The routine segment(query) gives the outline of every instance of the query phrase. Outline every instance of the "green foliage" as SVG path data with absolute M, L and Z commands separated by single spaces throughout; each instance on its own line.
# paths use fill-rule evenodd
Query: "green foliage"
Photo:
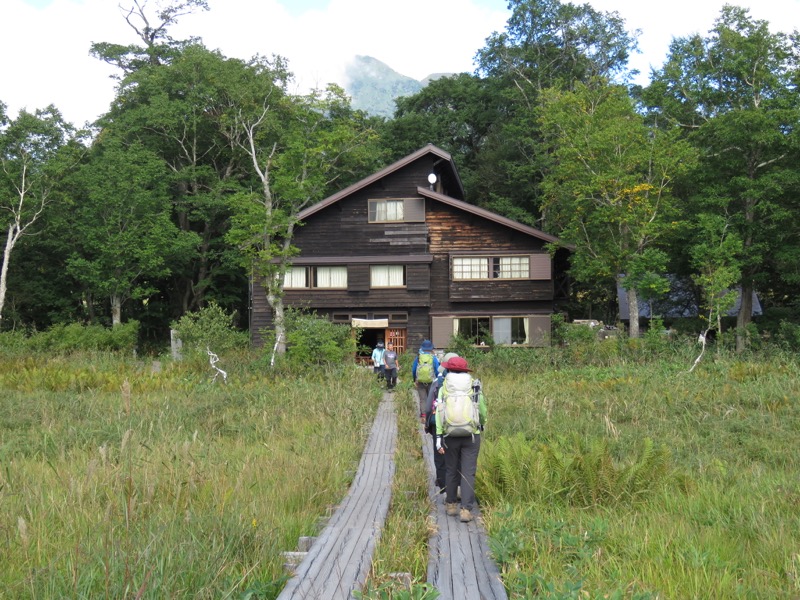
M 288 350 L 284 362 L 293 369 L 317 368 L 321 366 L 339 366 L 352 361 L 357 349 L 357 342 L 350 325 L 335 324 L 327 319 L 300 310 L 288 309 L 285 316 L 286 334 Z M 271 352 L 272 346 L 268 344 L 267 349 Z
M 114 352 L 118 351 L 127 354 L 132 354 L 137 346 L 139 327 L 138 321 L 129 321 L 112 329 L 100 325 L 64 324 L 57 324 L 42 332 L 37 332 L 27 335 L 17 332 L 7 332 L 0 335 L 3 342 L 0 346 L 0 353 L 8 352 L 18 354 L 26 352 L 66 354 L 67 353 L 93 351 Z
M 410 587 L 405 584 L 397 582 L 387 581 L 376 585 L 368 584 L 363 591 L 354 591 L 353 597 L 360 600 L 435 600 L 440 597 L 440 593 L 430 584 L 413 583 Z
M 615 505 L 641 501 L 670 481 L 670 453 L 664 445 L 656 447 L 651 439 L 643 439 L 638 456 L 622 461 L 613 459 L 606 440 L 593 441 L 588 447 L 573 439 L 571 448 L 558 443 L 532 444 L 520 434 L 510 438 L 502 437 L 494 444 L 484 443 L 481 457 L 483 468 L 479 470 L 476 485 L 482 499 L 491 504 L 507 501 L 523 504 L 534 501 L 545 503 L 563 501 L 571 505 L 585 507 L 603 505 Z
M 235 314 L 226 312 L 218 305 L 212 301 L 204 308 L 192 313 L 188 313 L 172 325 L 182 342 L 184 351 L 192 357 L 205 356 L 208 349 L 217 354 L 246 347 L 249 341 L 249 337 L 246 332 L 239 331 L 234 327 Z
M 788 350 L 795 351 L 793 352 L 800 351 L 800 325 L 786 321 L 781 321 L 778 327 L 778 331 L 776 335 L 777 341 Z

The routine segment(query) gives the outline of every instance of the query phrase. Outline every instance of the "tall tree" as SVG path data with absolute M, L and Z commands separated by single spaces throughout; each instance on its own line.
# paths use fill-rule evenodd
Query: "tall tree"
M 800 189 L 800 172 L 797 168 L 798 124 L 800 120 L 800 97 L 797 86 L 800 73 L 800 36 L 771 32 L 767 22 L 750 18 L 748 10 L 726 5 L 707 37 L 696 35 L 673 40 L 665 66 L 654 73 L 653 82 L 643 94 L 652 111 L 682 127 L 686 137 L 702 151 L 702 166 L 693 182 L 695 212 L 725 217 L 742 243 L 740 256 L 742 302 L 737 321 L 737 349 L 744 349 L 744 331 L 751 319 L 753 291 L 757 284 L 768 285 L 759 275 L 769 273 L 771 260 L 779 253 L 797 255 L 778 244 L 798 246 L 796 219 L 792 199 Z
M 0 266 L 0 326 L 7 290 L 8 272 L 13 250 L 23 237 L 31 234 L 35 225 L 52 199 L 55 185 L 69 170 L 77 165 L 82 148 L 77 142 L 77 134 L 72 126 L 66 123 L 57 109 L 52 106 L 32 113 L 22 110 L 15 119 L 8 119 L 5 104 L 0 103 L 0 223 L 3 227 L 3 251 Z
M 252 170 L 260 183 L 260 188 L 233 196 L 233 226 L 227 238 L 239 247 L 256 283 L 264 286 L 268 302 L 273 311 L 277 350 L 284 353 L 286 344 L 283 300 L 283 277 L 294 251 L 291 244 L 300 211 L 323 198 L 339 185 L 344 173 L 372 168 L 379 158 L 372 121 L 359 111 L 353 111 L 342 89 L 332 85 L 325 92 L 315 91 L 304 97 L 287 97 L 275 89 L 271 95 L 237 99 L 235 120 L 231 124 L 230 139 L 249 155 Z
M 564 240 L 575 244 L 576 248 L 571 259 L 571 274 L 581 282 L 603 281 L 615 286 L 620 281 L 628 293 L 630 337 L 638 337 L 639 297 L 641 293 L 664 291 L 665 280 L 661 279 L 668 257 L 659 247 L 660 240 L 670 229 L 679 212 L 671 193 L 672 180 L 691 166 L 694 154 L 688 143 L 679 141 L 674 131 L 660 131 L 648 127 L 635 109 L 625 87 L 596 80 L 587 85 L 575 84 L 574 91 L 544 90 L 540 123 L 546 140 L 552 148 L 552 163 L 543 183 L 546 222 Z
M 280 61 L 275 66 L 260 60 L 248 62 L 227 58 L 200 45 L 188 45 L 169 64 L 141 68 L 124 79 L 111 111 L 100 123 L 110 132 L 131 142 L 137 141 L 160 157 L 166 166 L 170 190 L 169 204 L 172 208 L 174 221 L 182 232 L 192 232 L 200 237 L 194 254 L 172 271 L 169 295 L 172 299 L 174 318 L 203 306 L 209 292 L 219 293 L 219 278 L 238 280 L 244 289 L 247 280 L 224 240 L 229 225 L 230 209 L 226 197 L 251 185 L 250 162 L 245 152 L 230 140 L 227 131 L 236 113 L 237 98 L 241 93 L 265 98 L 284 87 L 288 74 Z M 215 297 L 222 304 L 227 306 L 227 298 Z
M 540 184 L 547 165 L 542 159 L 546 154 L 539 127 L 538 115 L 541 93 L 546 89 L 570 90 L 580 83 L 587 83 L 597 76 L 624 82 L 628 76 L 627 65 L 629 54 L 636 49 L 636 35 L 627 32 L 624 22 L 616 12 L 595 11 L 589 4 L 578 5 L 558 0 L 510 0 L 511 15 L 503 32 L 492 34 L 477 55 L 478 74 L 494 81 L 502 101 L 499 118 L 485 141 L 477 171 L 475 193 L 490 209 L 520 217 L 520 213 L 528 213 L 525 221 L 540 227 Z
M 86 194 L 75 204 L 71 231 L 82 241 L 67 260 L 67 271 L 86 291 L 86 305 L 92 307 L 93 298 L 105 298 L 109 302 L 112 326 L 121 325 L 123 304 L 130 299 L 146 299 L 155 292 L 154 282 L 168 274 L 172 255 L 191 253 L 198 243 L 196 234 L 180 231 L 171 219 L 166 166 L 157 156 L 137 142 L 127 145 L 107 136 L 93 147 L 91 159 L 83 166 L 79 178 Z
M 209 10 L 207 0 L 155 0 L 154 6 L 148 7 L 148 0 L 131 0 L 130 4 L 120 4 L 119 7 L 126 22 L 144 45 L 123 45 L 107 42 L 93 43 L 90 51 L 93 56 L 119 68 L 123 76 L 128 75 L 146 66 L 153 66 L 169 62 L 187 44 L 197 40 L 180 41 L 173 39 L 169 34 L 169 28 L 173 26 L 184 16 L 200 10 Z

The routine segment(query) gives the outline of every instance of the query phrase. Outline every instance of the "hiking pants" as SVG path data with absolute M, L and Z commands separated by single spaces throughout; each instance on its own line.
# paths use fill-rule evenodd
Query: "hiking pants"
M 387 388 L 392 389 L 396 386 L 397 382 L 398 371 L 397 368 L 385 368 L 385 376 L 387 383 Z
M 437 493 L 446 487 L 446 453 L 444 456 L 436 451 L 436 436 L 432 434 L 433 452 L 435 471 L 435 484 Z
M 444 438 L 446 471 L 446 503 L 455 503 L 457 499 L 457 487 L 461 486 L 461 508 L 471 510 L 475 503 L 475 491 L 474 487 L 478 456 L 480 447 L 480 433 L 473 436 L 454 437 L 450 436 Z
M 417 381 L 415 384 L 417 393 L 419 398 L 419 414 L 421 415 L 425 413 L 427 408 L 427 402 L 429 393 L 432 383 L 425 383 Z

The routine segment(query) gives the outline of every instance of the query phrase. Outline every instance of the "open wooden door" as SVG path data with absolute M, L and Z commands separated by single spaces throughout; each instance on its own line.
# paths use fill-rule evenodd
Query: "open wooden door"
M 407 346 L 407 329 L 403 328 L 387 328 L 385 331 L 385 339 L 387 343 L 391 342 L 394 346 L 394 350 L 397 352 L 398 356 L 403 354 L 406 350 Z

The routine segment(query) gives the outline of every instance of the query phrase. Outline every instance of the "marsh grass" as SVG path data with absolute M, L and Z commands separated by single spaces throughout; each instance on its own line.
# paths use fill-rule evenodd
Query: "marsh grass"
M 229 597 L 274 598 L 285 583 L 281 552 L 295 549 L 299 535 L 315 535 L 332 507 L 344 496 L 359 461 L 381 393 L 368 370 L 345 367 L 301 374 L 267 368 L 247 356 L 223 357 L 230 383 L 213 385 L 207 364 L 135 362 L 102 353 L 69 359 L 7 356 L 0 364 L 0 598 L 224 598 Z M 696 350 L 686 343 L 656 349 L 650 341 L 611 340 L 601 345 L 475 353 L 468 358 L 484 384 L 490 414 L 478 466 L 477 495 L 510 598 L 800 598 L 800 369 L 796 357 L 766 347 L 761 354 L 735 358 L 716 351 L 689 373 Z M 430 504 L 411 387 L 403 382 L 395 393 L 399 431 L 392 505 L 375 557 L 366 598 L 428 598 L 435 594 L 425 587 Z M 410 573 L 412 586 L 396 582 L 392 573 Z
M 513 376 L 481 371 L 490 409 L 490 422 L 482 448 L 476 485 L 496 556 L 511 598 L 799 598 L 798 559 L 800 532 L 800 380 L 795 359 L 777 354 L 769 359 L 714 359 L 689 375 L 686 361 L 649 361 L 543 369 L 537 361 Z M 645 448 L 664 449 L 660 461 L 645 460 Z M 641 482 L 623 476 L 638 466 Z
M 167 364 L 157 372 L 139 363 L 103 358 L 73 359 L 24 359 L 17 366 L 28 372 L 15 376 L 13 366 L 0 366 L 0 541 L 3 567 L 0 571 L 0 598 L 164 598 L 168 597 L 223 598 L 249 593 L 258 598 L 273 598 L 284 584 L 281 551 L 295 550 L 299 536 L 317 534 L 321 518 L 344 496 L 355 471 L 377 406 L 377 394 L 369 384 L 361 385 L 363 372 L 354 368 L 342 373 L 313 372 L 300 378 L 274 378 L 256 370 L 225 385 L 210 385 L 206 374 Z

